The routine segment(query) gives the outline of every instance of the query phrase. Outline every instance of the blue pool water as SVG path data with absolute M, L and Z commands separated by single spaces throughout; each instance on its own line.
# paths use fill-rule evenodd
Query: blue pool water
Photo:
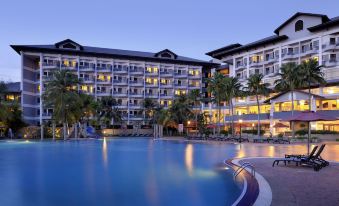
M 233 171 L 222 164 L 223 160 L 239 155 L 238 146 L 229 144 L 225 145 L 213 144 L 195 144 L 182 142 L 142 139 L 112 139 L 110 140 L 93 140 L 58 142 L 0 142 L 0 205 L 22 206 L 71 205 L 190 205 L 198 206 L 203 205 L 231 205 L 241 193 L 242 185 L 238 182 L 234 182 L 232 175 Z

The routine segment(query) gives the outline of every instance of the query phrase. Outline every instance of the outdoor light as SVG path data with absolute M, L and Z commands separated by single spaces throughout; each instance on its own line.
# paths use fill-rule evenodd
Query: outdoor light
M 186 122 L 188 123 L 189 126 L 191 122 L 190 121 Z
M 244 121 L 241 119 L 239 119 L 239 123 L 242 123 Z M 254 125 L 254 124 L 253 123 L 253 125 Z
M 254 127 L 254 123 L 252 123 L 252 127 Z

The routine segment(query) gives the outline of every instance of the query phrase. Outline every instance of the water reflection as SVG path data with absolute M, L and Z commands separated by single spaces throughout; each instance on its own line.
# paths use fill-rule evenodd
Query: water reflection
M 186 168 L 188 172 L 189 175 L 192 176 L 193 176 L 193 151 L 194 153 L 193 149 L 193 145 L 191 144 L 187 144 L 185 150 L 185 162 Z
M 107 168 L 107 159 L 108 161 L 107 156 L 107 145 L 106 138 L 104 137 L 102 149 L 103 159 L 105 168 L 106 166 Z

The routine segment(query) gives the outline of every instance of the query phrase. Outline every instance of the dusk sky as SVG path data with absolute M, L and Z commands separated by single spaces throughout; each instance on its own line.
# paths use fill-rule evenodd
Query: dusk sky
M 105 1 L 101 0 L 89 1 L 56 0 L 58 1 L 38 0 L 21 1 L 17 0 L 1 0 L 0 7 L 0 80 L 11 81 L 20 81 L 20 56 L 8 46 L 12 44 L 51 44 L 69 38 L 83 45 L 111 48 L 155 52 L 167 48 L 180 55 L 205 60 L 211 59 L 204 54 L 211 50 L 222 47 L 231 43 L 248 43 L 272 35 L 274 29 L 297 11 L 327 14 L 331 18 L 339 15 L 339 0 L 333 0 L 238 0 L 231 1 L 221 0 L 210 0 L 206 1 L 192 0 L 172 0 L 168 1 L 152 0 L 141 0 Z

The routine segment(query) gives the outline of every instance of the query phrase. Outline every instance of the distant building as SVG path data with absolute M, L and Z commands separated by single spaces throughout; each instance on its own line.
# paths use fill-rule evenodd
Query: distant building
M 196 89 L 203 90 L 204 86 L 201 79 L 207 77 L 211 69 L 218 66 L 218 64 L 180 56 L 167 49 L 155 53 L 102 48 L 86 46 L 81 45 L 69 39 L 57 43 L 48 45 L 12 45 L 12 48 L 21 55 L 22 69 L 22 100 L 23 116 L 26 122 L 36 125 L 49 120 L 53 112 L 52 108 L 45 107 L 41 97 L 45 88 L 45 83 L 51 80 L 53 71 L 66 69 L 71 71 L 83 81 L 79 87 L 79 91 L 93 96 L 97 99 L 107 96 L 111 96 L 117 100 L 119 104 L 119 108 L 122 112 L 124 121 L 128 124 L 132 124 L 145 120 L 141 104 L 144 98 L 151 98 L 159 102 L 159 104 L 166 108 L 172 104 L 173 98 L 177 95 L 185 95 L 191 90 Z
M 6 83 L 6 92 L 4 98 L 5 96 L 5 101 L 11 102 L 12 101 L 16 101 L 20 103 L 21 101 L 21 95 L 20 82 L 12 82 L 10 83 Z

